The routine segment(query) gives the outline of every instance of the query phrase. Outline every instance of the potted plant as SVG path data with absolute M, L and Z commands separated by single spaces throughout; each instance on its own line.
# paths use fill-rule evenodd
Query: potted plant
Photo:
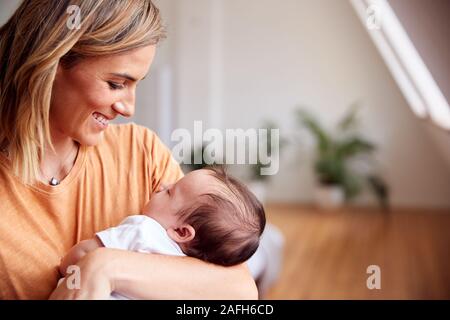
M 302 109 L 297 109 L 297 115 L 301 125 L 309 131 L 315 139 L 316 145 L 316 157 L 314 165 L 314 170 L 317 176 L 318 185 L 315 194 L 315 201 L 318 206 L 324 208 L 336 208 L 341 206 L 345 201 L 349 201 L 355 197 L 361 192 L 364 185 L 368 185 L 377 197 L 379 202 L 384 209 L 388 209 L 388 189 L 382 178 L 372 172 L 367 173 L 364 175 L 359 174 L 349 165 L 351 161 L 361 155 L 370 156 L 376 148 L 374 144 L 365 139 L 357 130 L 357 106 L 355 105 L 350 110 L 338 123 L 336 131 L 331 133 L 324 129 L 318 121 L 309 113 Z

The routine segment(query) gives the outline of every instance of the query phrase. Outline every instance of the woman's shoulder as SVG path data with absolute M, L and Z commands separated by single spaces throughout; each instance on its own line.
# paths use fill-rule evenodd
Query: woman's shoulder
M 103 159 L 108 158 L 119 160 L 120 159 L 126 159 L 123 161 L 130 161 L 133 159 L 145 159 L 150 163 L 155 163 L 160 164 L 168 161 L 168 158 L 172 158 L 170 149 L 165 145 L 157 135 L 157 134 L 148 128 L 134 123 L 129 123 L 125 124 L 116 124 L 110 125 L 104 133 L 103 139 L 94 149 L 93 155 Z
M 139 139 L 143 139 L 148 136 L 154 136 L 155 134 L 153 131 L 146 127 L 130 122 L 132 123 L 118 124 L 111 124 L 105 132 L 105 140 L 111 140 L 117 142 L 118 139 L 122 140 L 122 139 L 126 140 L 138 138 Z
M 134 123 L 128 123 L 126 124 L 117 124 L 109 126 L 105 132 L 103 141 L 97 146 L 95 154 L 100 158 L 100 162 L 109 161 L 126 164 L 128 166 L 133 166 L 142 168 L 142 164 L 139 164 L 139 159 L 145 162 L 144 166 L 149 170 L 149 176 L 157 180 L 162 177 L 168 181 L 177 181 L 183 174 L 178 163 L 172 155 L 172 152 L 152 130 Z M 155 186 L 160 182 L 156 181 Z
M 106 147 L 111 150 L 115 150 L 119 148 L 124 149 L 128 151 L 131 149 L 145 149 L 153 145 L 158 138 L 154 132 L 148 128 L 134 123 L 127 123 L 125 124 L 113 124 L 108 127 L 104 134 L 104 138 L 99 147 Z

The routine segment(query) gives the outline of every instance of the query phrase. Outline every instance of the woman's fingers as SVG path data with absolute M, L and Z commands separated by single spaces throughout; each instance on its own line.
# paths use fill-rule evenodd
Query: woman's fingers
M 108 249 L 100 248 L 88 253 L 79 260 L 76 265 L 78 267 L 73 273 L 66 276 L 53 292 L 49 298 L 55 300 L 78 299 L 92 300 L 95 299 L 109 299 L 112 291 L 113 291 L 111 281 L 109 277 L 110 270 L 109 272 L 108 264 L 111 260 L 108 254 Z
M 109 285 L 105 282 L 100 282 L 93 286 L 82 285 L 78 288 L 73 288 L 67 284 L 67 277 L 52 293 L 49 298 L 49 300 L 102 300 L 110 298 L 110 289 Z

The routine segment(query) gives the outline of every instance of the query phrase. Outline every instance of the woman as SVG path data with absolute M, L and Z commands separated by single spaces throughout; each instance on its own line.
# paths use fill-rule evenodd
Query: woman
M 58 268 L 61 257 L 78 241 L 92 237 L 95 232 L 117 224 L 127 215 L 139 213 L 153 192 L 164 183 L 172 183 L 183 175 L 179 167 L 172 159 L 169 151 L 151 131 L 135 125 L 108 125 L 117 116 L 131 116 L 134 110 L 136 84 L 146 76 L 154 57 L 156 44 L 164 37 L 158 9 L 148 0 L 124 0 L 120 1 L 98 0 L 25 0 L 10 19 L 0 30 L 0 283 L 0 299 L 80 298 L 85 299 L 106 298 L 114 291 L 140 299 L 198 299 L 257 298 L 256 287 L 245 265 L 229 268 L 214 266 L 192 258 L 153 255 L 102 248 L 86 255 L 78 264 L 82 280 L 80 289 L 70 290 L 62 284 L 52 293 L 59 277 Z M 80 11 L 67 11 L 72 4 Z M 81 25 L 72 15 L 79 13 Z

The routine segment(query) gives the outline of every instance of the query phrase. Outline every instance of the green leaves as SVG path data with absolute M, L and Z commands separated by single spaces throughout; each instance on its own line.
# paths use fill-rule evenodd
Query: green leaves
M 329 185 L 334 184 L 340 184 L 342 183 L 345 170 L 344 161 L 343 163 L 342 159 L 336 158 L 331 154 L 327 156 L 322 156 L 317 159 L 315 165 L 315 170 L 319 177 L 319 181 L 323 184 Z
M 315 118 L 305 111 L 300 109 L 301 110 L 297 110 L 297 116 L 300 121 L 306 128 L 310 130 L 311 134 L 315 137 L 318 147 L 320 153 L 323 154 L 327 152 L 330 147 L 332 143 L 331 138 L 327 133 L 320 125 Z
M 375 149 L 375 146 L 371 143 L 361 138 L 357 137 L 351 137 L 342 141 L 336 141 L 336 152 L 340 157 L 345 158 L 349 158 L 361 154 L 371 152 Z

